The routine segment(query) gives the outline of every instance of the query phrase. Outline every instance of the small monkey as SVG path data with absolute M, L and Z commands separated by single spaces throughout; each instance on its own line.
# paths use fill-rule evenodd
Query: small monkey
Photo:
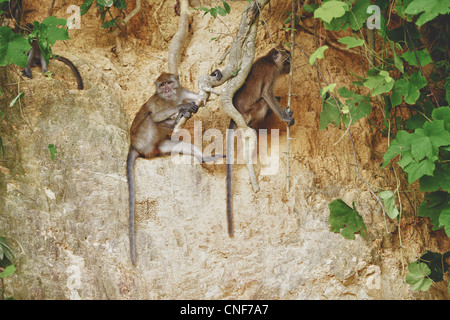
M 233 97 L 233 103 L 235 107 L 242 115 L 247 125 L 253 128 L 259 124 L 272 112 L 273 112 L 290 126 L 294 124 L 293 112 L 285 110 L 279 105 L 279 98 L 274 95 L 273 90 L 276 80 L 282 75 L 290 73 L 290 52 L 281 47 L 270 50 L 265 56 L 261 57 L 254 62 L 243 86 L 237 91 Z M 226 153 L 227 159 L 226 163 L 227 198 L 227 223 L 229 236 L 233 237 L 232 189 L 232 161 L 230 160 L 233 144 L 233 134 L 227 135 Z M 236 129 L 236 124 L 232 119 L 229 125 L 229 129 Z
M 169 154 L 174 150 L 195 156 L 200 162 L 215 161 L 217 156 L 213 157 L 204 157 L 201 151 L 195 146 L 189 143 L 172 141 L 168 139 L 169 132 L 173 130 L 177 122 L 181 116 L 190 118 L 192 113 L 198 112 L 198 106 L 194 103 L 197 99 L 197 94 L 191 92 L 180 86 L 178 75 L 167 73 L 162 73 L 155 82 L 156 90 L 152 97 L 141 107 L 132 123 L 130 131 L 130 147 L 127 159 L 127 175 L 129 190 L 129 230 L 131 261 L 135 264 L 134 218 L 134 205 L 135 199 L 133 174 L 135 161 L 137 157 L 151 158 L 160 155 Z
M 38 40 L 34 39 L 31 44 L 32 48 L 30 50 L 28 54 L 28 60 L 27 67 L 23 70 L 22 74 L 27 77 L 31 79 L 32 77 L 32 73 L 31 68 L 37 65 L 40 65 L 43 73 L 47 73 L 47 64 L 39 46 Z M 80 90 L 84 89 L 84 86 L 82 78 L 78 70 L 74 64 L 68 59 L 62 56 L 58 55 L 54 55 L 49 59 L 56 59 L 64 63 L 69 66 L 75 76 L 77 80 L 78 88 Z

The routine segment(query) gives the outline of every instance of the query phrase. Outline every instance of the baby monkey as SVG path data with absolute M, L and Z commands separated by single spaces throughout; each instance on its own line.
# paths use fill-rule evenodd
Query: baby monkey
M 31 68 L 37 65 L 40 65 L 43 73 L 47 73 L 47 64 L 39 46 L 38 42 L 35 38 L 31 43 L 32 48 L 30 50 L 28 54 L 28 60 L 26 68 L 22 72 L 23 75 L 31 79 L 32 77 L 32 73 Z M 75 76 L 77 81 L 77 85 L 79 90 L 83 90 L 84 86 L 82 78 L 78 70 L 74 64 L 68 59 L 62 56 L 58 55 L 54 55 L 49 59 L 53 59 L 53 58 L 62 62 L 69 66 Z
M 179 85 L 179 75 L 167 73 L 162 73 L 155 82 L 156 90 L 152 97 L 141 107 L 132 123 L 130 131 L 130 147 L 127 160 L 127 174 L 129 190 L 129 230 L 131 261 L 135 264 L 134 218 L 134 205 L 135 199 L 133 174 L 134 170 L 134 164 L 137 157 L 152 158 L 158 155 L 170 154 L 173 150 L 185 154 L 195 156 L 200 162 L 215 161 L 217 157 L 204 157 L 201 150 L 192 144 L 184 142 L 171 141 L 168 137 L 170 131 L 174 129 L 177 122 L 181 116 L 190 118 L 192 114 L 198 112 L 198 106 L 194 103 L 197 99 L 197 94 L 191 92 Z M 216 73 L 214 76 L 219 77 Z
M 47 63 L 43 54 L 40 46 L 38 41 L 35 37 L 31 43 L 31 48 L 28 53 L 28 59 L 26 68 L 22 72 L 23 75 L 31 79 L 32 79 L 32 73 L 31 69 L 37 65 L 41 66 L 42 70 L 42 74 L 47 72 Z M 53 54 L 49 59 L 55 59 L 60 61 L 66 64 L 72 71 L 77 81 L 77 85 L 79 90 L 83 90 L 84 86 L 82 78 L 78 70 L 74 64 L 68 59 L 62 56 Z M 27 23 L 24 28 L 23 27 L 24 32 L 28 34 L 32 32 L 34 28 L 33 24 Z

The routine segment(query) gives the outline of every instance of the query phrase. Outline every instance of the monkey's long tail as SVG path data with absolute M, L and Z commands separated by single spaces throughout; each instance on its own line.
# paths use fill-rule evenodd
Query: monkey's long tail
M 232 196 L 232 165 L 234 161 L 234 142 L 233 144 L 234 138 L 234 130 L 236 127 L 235 121 L 231 120 L 229 125 L 229 129 L 233 129 L 228 131 L 227 137 L 226 148 L 226 174 L 227 186 L 226 205 L 227 217 L 228 233 L 230 237 L 233 237 L 233 219 Z
M 54 55 L 54 59 L 56 59 L 64 63 L 70 67 L 75 76 L 77 80 L 78 85 L 78 89 L 80 90 L 84 89 L 84 86 L 82 78 L 78 70 L 74 64 L 68 59 L 62 56 L 58 55 Z
M 139 154 L 134 148 L 130 147 L 127 159 L 127 176 L 129 192 L 129 230 L 130 252 L 131 259 L 133 266 L 135 263 L 135 258 L 136 254 L 135 251 L 134 228 L 134 208 L 135 202 L 134 179 L 134 165 L 135 161 Z

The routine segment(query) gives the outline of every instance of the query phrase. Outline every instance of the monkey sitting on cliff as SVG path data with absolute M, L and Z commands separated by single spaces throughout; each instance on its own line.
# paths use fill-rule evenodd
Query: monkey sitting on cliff
M 276 80 L 281 76 L 290 72 L 290 52 L 281 47 L 269 51 L 265 56 L 261 57 L 254 62 L 243 86 L 237 91 L 233 97 L 233 104 L 243 117 L 247 125 L 253 128 L 263 121 L 272 111 L 290 127 L 294 124 L 293 114 L 291 110 L 287 111 L 280 106 L 278 98 L 274 95 L 273 90 Z M 226 147 L 227 163 L 226 167 L 227 195 L 227 220 L 229 237 L 233 237 L 232 189 L 232 160 L 230 159 L 233 146 L 233 140 L 234 134 L 228 134 Z M 236 128 L 236 124 L 232 119 L 229 125 L 229 129 L 233 129 L 232 133 Z
M 134 207 L 135 203 L 134 180 L 133 174 L 134 168 L 134 164 L 137 157 L 151 158 L 160 155 L 169 154 L 173 151 L 183 152 L 183 154 L 195 156 L 200 162 L 215 161 L 218 156 L 210 157 L 204 157 L 202 151 L 190 143 L 173 141 L 169 140 L 168 136 L 171 130 L 173 130 L 181 115 L 189 119 L 192 113 L 198 112 L 198 107 L 195 103 L 198 97 L 195 93 L 188 91 L 179 84 L 179 76 L 174 74 L 166 73 L 162 73 L 155 82 L 156 90 L 152 97 L 142 106 L 133 120 L 130 131 L 130 146 L 127 161 L 127 175 L 129 190 L 129 230 L 131 261 L 135 264 L 134 218 Z M 220 72 L 213 75 L 217 78 L 223 76 Z
M 47 73 L 47 63 L 41 50 L 39 43 L 37 39 L 33 39 L 31 44 L 31 48 L 28 54 L 28 60 L 26 68 L 23 70 L 22 74 L 27 77 L 31 79 L 32 77 L 32 73 L 31 68 L 37 65 L 40 65 L 43 73 Z M 77 80 L 78 89 L 80 90 L 84 89 L 84 86 L 82 78 L 78 70 L 74 64 L 68 59 L 62 56 L 53 54 L 49 59 L 55 59 L 60 61 L 64 63 L 69 66 L 75 76 Z M 31 32 L 33 29 L 33 24 L 26 24 L 26 32 Z

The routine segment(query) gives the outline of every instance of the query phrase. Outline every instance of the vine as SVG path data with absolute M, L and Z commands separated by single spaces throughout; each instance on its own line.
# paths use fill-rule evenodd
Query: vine
M 448 43 L 449 34 L 442 30 L 431 47 L 422 43 L 421 28 L 426 24 L 447 19 L 450 12 L 450 3 L 446 1 L 405 0 L 393 2 L 378 0 L 373 3 L 368 0 L 345 1 L 335 0 L 325 0 L 305 6 L 305 10 L 314 13 L 314 18 L 320 20 L 326 30 L 338 32 L 350 29 L 353 35 L 340 38 L 338 42 L 347 46 L 346 50 L 362 47 L 371 63 L 366 75 L 352 84 L 368 89 L 370 93 L 364 96 L 344 87 L 336 89 L 340 99 L 333 96 L 336 84 L 331 84 L 321 90 L 323 101 L 319 128 L 324 129 L 331 125 L 344 127 L 346 131 L 361 118 L 368 117 L 372 110 L 371 97 L 382 103 L 385 128 L 382 132 L 392 139 L 384 155 L 382 167 L 398 165 L 407 177 L 409 185 L 419 181 L 420 191 L 426 194 L 418 209 L 418 216 L 431 218 L 432 230 L 443 229 L 446 235 L 450 237 L 450 169 L 448 165 L 450 158 L 450 87 Z M 427 251 L 415 262 L 408 264 L 408 274 L 405 281 L 415 290 L 428 290 L 432 283 L 444 280 L 444 275 L 449 269 L 450 251 L 442 254 Z M 331 231 L 342 233 L 347 238 L 353 238 L 355 232 L 364 235 L 365 226 L 355 207 L 351 208 L 339 198 L 329 204 Z M 392 220 L 400 220 L 402 209 L 398 182 L 395 190 L 378 190 L 377 199 L 381 199 L 384 205 L 383 211 Z M 364 38 L 362 30 L 375 19 L 376 39 L 381 40 L 379 52 Z M 328 46 L 321 46 L 309 57 L 311 66 L 316 60 L 325 58 Z M 395 114 L 400 106 L 407 109 L 411 116 L 405 122 Z M 422 67 L 433 64 L 430 76 L 426 77 Z M 372 17 L 374 4 L 384 13 Z

